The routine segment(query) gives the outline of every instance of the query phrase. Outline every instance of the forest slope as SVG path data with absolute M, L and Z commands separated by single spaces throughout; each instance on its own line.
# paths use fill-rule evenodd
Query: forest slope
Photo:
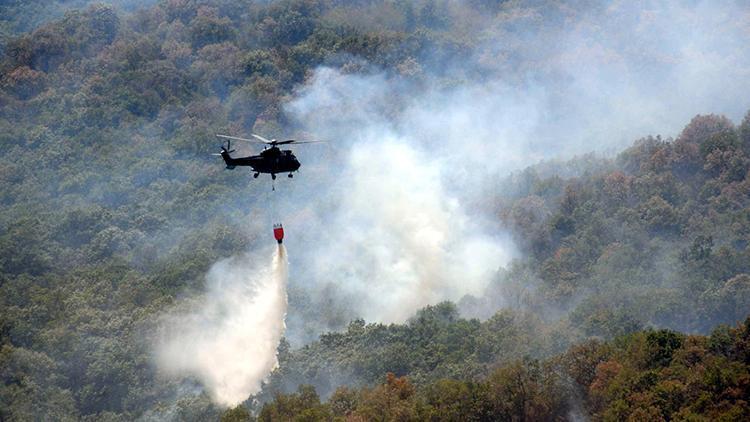
M 737 129 L 726 118 L 710 115 L 695 117 L 676 140 L 641 139 L 613 160 L 585 158 L 561 164 L 556 173 L 584 164 L 581 176 L 569 178 L 539 176 L 551 170 L 542 164 L 510 177 L 499 212 L 526 251 L 526 257 L 515 261 L 480 298 L 466 296 L 458 304 L 464 315 L 490 317 L 484 321 L 460 319 L 455 306 L 449 303 L 423 309 L 405 325 L 351 323 L 345 332 L 325 334 L 315 343 L 281 354 L 281 366 L 272 376 L 265 393 L 293 390 L 299 384 L 312 384 L 326 397 L 340 384 L 363 385 L 375 383 L 386 372 L 408 377 L 417 386 L 442 378 L 477 379 L 489 375 L 492 366 L 525 356 L 541 358 L 562 352 L 569 344 L 590 337 L 610 339 L 648 327 L 664 327 L 694 333 L 707 333 L 719 324 L 733 324 L 746 318 L 750 307 L 750 164 L 750 117 Z
M 669 330 L 641 331 L 622 336 L 608 342 L 588 341 L 575 345 L 565 352 L 544 360 L 525 358 L 494 368 L 486 378 L 476 382 L 440 379 L 423 386 L 416 386 L 407 378 L 388 373 L 383 382 L 368 388 L 340 388 L 322 404 L 313 386 L 301 386 L 296 393 L 277 395 L 261 409 L 258 421 L 305 420 L 422 420 L 445 421 L 522 420 L 535 421 L 591 419 L 596 420 L 745 420 L 750 414 L 750 318 L 736 327 L 720 326 L 708 336 L 680 334 Z M 251 420 L 246 411 L 239 407 L 224 413 L 224 420 Z
M 446 88 L 501 79 L 509 83 L 561 76 L 557 64 L 577 60 L 547 42 L 562 30 L 599 39 L 601 18 L 613 11 L 604 2 L 380 1 L 301 1 L 166 0 L 128 12 L 98 3 L 51 20 L 35 13 L 45 2 L 11 2 L 13 26 L 4 21 L 0 81 L 0 420 L 156 419 L 205 420 L 221 414 L 194 379 L 162 379 L 154 366 L 151 350 L 160 315 L 199 296 L 207 270 L 218 260 L 257 247 L 267 240 L 256 212 L 266 206 L 266 187 L 226 171 L 215 160 L 214 132 L 305 135 L 283 108 L 321 65 L 346 75 L 378 73 L 387 83 Z M 530 167 L 503 181 L 493 177 L 481 207 L 515 236 L 522 253 L 483 294 L 421 309 L 407 324 L 386 325 L 358 320 L 355 312 L 305 286 L 290 284 L 289 333 L 307 339 L 332 330 L 304 347 L 280 346 L 281 365 L 259 397 L 268 401 L 276 391 L 293 392 L 299 384 L 313 384 L 324 397 L 341 385 L 372 385 L 391 372 L 422 388 L 445 378 L 484 383 L 497 367 L 527 356 L 544 360 L 589 337 L 609 339 L 652 327 L 707 334 L 716 324 L 743 321 L 750 306 L 750 190 L 750 115 L 736 126 L 723 116 L 697 116 L 676 139 L 645 138 L 615 158 Z M 595 57 L 606 62 L 639 63 L 628 70 L 640 76 L 642 55 L 616 39 Z M 672 57 L 654 53 L 650 60 L 673 68 Z M 733 43 L 721 43 L 729 64 L 737 51 Z M 398 115 L 404 106 L 394 99 L 383 114 Z M 616 145 L 621 135 L 611 130 L 602 139 Z M 652 16 L 638 15 L 632 24 L 647 24 Z M 652 32 L 644 30 L 638 40 L 651 42 Z M 730 24 L 711 29 L 732 32 Z M 732 80 L 731 72 L 713 80 Z M 564 89 L 553 100 L 565 100 Z

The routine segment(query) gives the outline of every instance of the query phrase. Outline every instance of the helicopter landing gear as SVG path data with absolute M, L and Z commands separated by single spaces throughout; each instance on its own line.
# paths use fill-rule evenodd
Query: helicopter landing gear
M 272 180 L 276 180 L 276 175 L 275 174 L 271 174 Z
M 253 174 L 254 179 L 255 178 L 258 178 L 260 173 L 257 173 L 257 172 Z
M 289 173 L 288 176 L 288 178 L 293 178 L 293 174 L 291 173 Z

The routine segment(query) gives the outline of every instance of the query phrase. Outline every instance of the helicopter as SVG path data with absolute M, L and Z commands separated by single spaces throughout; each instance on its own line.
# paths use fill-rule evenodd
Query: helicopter
M 278 173 L 288 173 L 289 178 L 293 178 L 293 172 L 297 171 L 301 165 L 291 150 L 282 150 L 277 146 L 292 144 L 321 143 L 323 141 L 305 141 L 268 139 L 256 134 L 250 134 L 256 139 L 250 139 L 220 134 L 216 134 L 217 137 L 227 140 L 227 147 L 221 146 L 221 152 L 213 154 L 223 157 L 227 169 L 233 169 L 237 166 L 250 166 L 254 172 L 253 177 L 256 178 L 262 173 L 269 173 L 274 181 Z M 236 140 L 254 143 L 265 144 L 264 150 L 258 155 L 234 158 L 230 154 L 236 151 L 231 148 L 231 140 Z

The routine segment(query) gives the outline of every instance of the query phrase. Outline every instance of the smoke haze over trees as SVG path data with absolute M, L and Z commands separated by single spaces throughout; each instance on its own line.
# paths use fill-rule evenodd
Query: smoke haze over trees
M 384 410 L 407 418 L 468 413 L 465 400 L 488 399 L 500 407 L 473 409 L 495 415 L 623 418 L 690 417 L 747 417 L 747 322 L 750 305 L 750 64 L 750 10 L 739 2 L 491 1 L 293 1 L 166 0 L 112 2 L 7 2 L 0 7 L 0 370 L 0 419 L 142 419 L 202 420 L 219 418 L 226 409 L 214 403 L 199 378 L 162 372 L 153 353 L 163 316 L 207 301 L 213 264 L 261 250 L 271 241 L 270 223 L 283 219 L 290 255 L 287 336 L 279 345 L 279 366 L 255 398 L 223 415 L 284 419 L 305 411 L 322 418 L 351 414 L 375 418 L 383 400 L 396 397 L 402 407 Z M 214 133 L 250 134 L 328 140 L 328 146 L 294 149 L 304 166 L 296 179 L 280 181 L 273 196 L 266 181 L 239 169 L 228 171 L 211 154 L 219 149 Z M 516 407 L 513 379 L 528 380 L 535 405 Z M 706 370 L 686 379 L 695 364 Z M 238 154 L 255 152 L 241 145 Z

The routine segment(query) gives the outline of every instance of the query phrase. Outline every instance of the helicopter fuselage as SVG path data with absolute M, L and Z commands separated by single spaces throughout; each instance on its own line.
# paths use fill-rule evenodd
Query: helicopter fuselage
M 291 150 L 280 150 L 278 147 L 274 146 L 263 151 L 258 155 L 233 158 L 227 150 L 222 150 L 221 155 L 225 162 L 227 169 L 232 169 L 238 166 L 249 166 L 256 174 L 263 173 L 271 174 L 275 179 L 275 175 L 281 173 L 289 173 L 290 177 L 293 172 L 298 170 L 301 164 L 294 155 Z

